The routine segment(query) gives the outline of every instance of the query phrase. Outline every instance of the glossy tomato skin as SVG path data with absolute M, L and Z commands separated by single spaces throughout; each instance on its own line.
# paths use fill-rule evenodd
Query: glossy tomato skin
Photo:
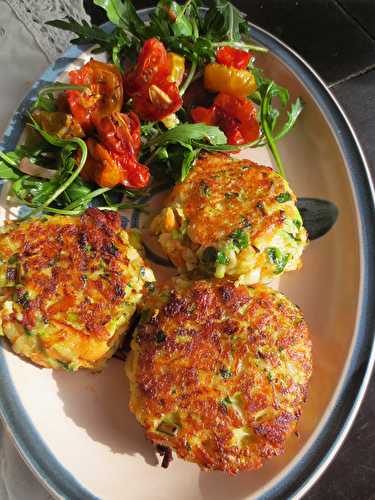
M 176 82 L 171 81 L 171 60 L 163 44 L 155 38 L 151 38 L 145 42 L 139 55 L 135 67 L 124 77 L 125 87 L 125 91 L 129 96 L 133 98 L 133 109 L 141 119 L 145 120 L 158 121 L 177 111 L 182 105 L 182 100 Z
M 217 95 L 211 108 L 198 107 L 192 110 L 191 114 L 194 122 L 201 122 L 210 125 L 216 125 L 220 127 L 227 137 L 228 144 L 235 145 L 239 145 L 254 141 L 259 137 L 260 128 L 256 118 L 256 108 L 251 102 L 245 98 L 241 98 L 221 93 Z
M 140 121 L 137 115 L 133 111 L 127 114 L 115 112 L 94 122 L 101 142 L 109 151 L 121 154 L 130 154 L 134 156 L 138 156 L 141 145 L 140 137 L 141 133 L 141 128 Z
M 201 107 L 197 107 L 192 109 L 191 114 L 192 118 L 195 123 L 204 123 L 208 125 L 216 125 L 216 116 L 214 107 L 209 108 Z
M 80 69 L 69 72 L 70 83 L 77 85 L 84 85 L 88 87 L 82 91 L 72 90 L 66 91 L 67 99 L 73 116 L 78 121 L 85 131 L 89 131 L 93 126 L 93 120 L 97 120 L 102 117 L 117 111 L 120 111 L 123 103 L 123 86 L 121 74 L 115 65 L 104 63 L 92 59 Z
M 101 144 L 90 137 L 86 142 L 88 150 L 88 156 L 84 167 L 81 173 L 82 178 L 88 181 L 97 183 L 100 187 L 106 187 L 111 188 L 117 185 L 121 184 L 127 187 L 139 189 L 146 187 L 150 180 L 150 174 L 148 168 L 138 162 L 134 156 L 124 153 L 111 152 Z
M 133 96 L 137 94 L 143 93 L 153 84 L 157 84 L 166 80 L 170 73 L 170 63 L 167 52 L 162 42 L 155 38 L 151 38 L 145 42 L 138 57 L 136 65 L 131 72 L 125 75 L 125 91 L 129 96 Z
M 81 173 L 82 179 L 89 181 L 94 182 L 101 187 L 106 187 L 111 188 L 121 183 L 123 179 L 123 173 L 121 167 L 116 163 L 111 155 L 106 148 L 90 137 L 86 142 L 88 153 L 87 159 Z
M 214 104 L 218 120 L 218 125 L 225 131 L 227 121 L 230 124 L 228 129 L 232 132 L 233 127 L 232 123 L 236 121 L 238 130 L 242 136 L 243 140 L 242 144 L 256 140 L 259 136 L 259 125 L 256 118 L 256 109 L 252 102 L 245 98 L 236 97 L 224 94 L 219 94 L 215 99 Z M 237 142 L 236 144 L 241 144 L 241 142 Z
M 172 82 L 165 81 L 155 85 L 151 85 L 146 93 L 137 95 L 133 98 L 133 110 L 138 114 L 141 119 L 149 121 L 158 121 L 163 119 L 169 115 L 178 111 L 182 105 L 182 100 L 177 85 Z
M 225 46 L 218 49 L 216 53 L 216 61 L 221 64 L 239 69 L 246 69 L 249 63 L 252 56 L 250 52 L 245 51 L 228 46 Z

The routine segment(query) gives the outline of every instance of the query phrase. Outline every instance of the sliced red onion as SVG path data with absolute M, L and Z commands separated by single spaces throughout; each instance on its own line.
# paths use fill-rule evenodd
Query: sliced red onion
M 29 175 L 43 178 L 47 179 L 51 179 L 55 176 L 57 171 L 40 166 L 32 162 L 25 156 L 20 162 L 18 167 L 20 171 Z

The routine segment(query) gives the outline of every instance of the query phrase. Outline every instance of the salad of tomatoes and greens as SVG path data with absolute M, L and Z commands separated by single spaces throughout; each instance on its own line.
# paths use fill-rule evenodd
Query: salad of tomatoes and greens
M 112 27 L 97 27 L 69 18 L 49 22 L 53 26 L 76 34 L 73 44 L 95 45 L 92 54 L 106 52 L 110 61 L 105 63 L 92 58 L 78 70 L 69 71 L 69 83 L 55 83 L 41 89 L 27 116 L 27 139 L 12 152 L 0 151 L 0 178 L 12 181 L 10 199 L 30 207 L 28 216 L 43 212 L 78 215 L 92 203 L 104 210 L 144 206 L 138 201 L 146 195 L 185 179 L 201 151 L 235 153 L 242 149 L 269 145 L 279 173 L 285 175 L 277 143 L 294 125 L 304 106 L 299 98 L 289 106 L 289 91 L 265 76 L 256 63 L 256 54 L 268 50 L 253 44 L 250 38 L 250 27 L 243 14 L 227 0 L 212 0 L 204 10 L 198 0 L 187 0 L 183 5 L 171 0 L 160 0 L 147 21 L 140 18 L 130 0 L 93 0 L 105 10 Z

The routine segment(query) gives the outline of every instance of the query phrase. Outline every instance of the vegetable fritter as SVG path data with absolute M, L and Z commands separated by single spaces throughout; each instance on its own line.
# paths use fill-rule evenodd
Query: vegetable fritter
M 173 189 L 162 212 L 151 222 L 151 231 L 158 235 L 160 244 L 170 259 L 180 270 L 187 271 L 197 268 L 218 278 L 228 275 L 237 278 L 238 283 L 249 284 L 260 282 L 268 282 L 285 271 L 294 270 L 300 268 L 300 257 L 306 244 L 307 236 L 302 224 L 302 220 L 295 203 L 297 199 L 286 181 L 269 167 L 261 166 L 248 160 L 232 159 L 225 155 L 204 155 L 196 164 L 187 179 Z
M 234 474 L 240 471 L 260 468 L 266 459 L 283 453 L 286 439 L 296 427 L 307 392 L 307 387 L 312 370 L 311 343 L 307 326 L 299 309 L 280 293 L 264 285 L 248 286 L 236 286 L 230 280 L 219 280 L 191 282 L 181 278 L 175 278 L 146 297 L 140 323 L 134 333 L 126 367 L 131 387 L 130 408 L 146 432 L 146 436 L 157 445 L 174 449 L 181 458 L 197 463 L 204 470 L 221 470 Z
M 28 358 L 38 365 L 55 368 L 63 367 L 73 371 L 81 367 L 98 370 L 117 348 L 141 297 L 145 282 L 154 281 L 152 270 L 146 268 L 138 251 L 130 244 L 127 232 L 121 228 L 121 217 L 115 212 L 102 212 L 96 209 L 88 209 L 81 217 L 53 216 L 6 225 L 0 229 L 0 280 L 1 292 L 0 317 L 1 333 L 9 339 L 15 352 Z

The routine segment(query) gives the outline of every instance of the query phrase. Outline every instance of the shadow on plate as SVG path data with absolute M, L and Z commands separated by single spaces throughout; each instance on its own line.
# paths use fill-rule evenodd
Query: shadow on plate
M 146 463 L 153 466 L 157 465 L 158 461 L 153 446 L 145 439 L 143 431 L 128 409 L 129 393 L 129 385 L 124 373 L 123 364 L 120 360 L 112 359 L 102 373 L 96 374 L 82 370 L 77 373 L 70 373 L 62 371 L 54 371 L 53 376 L 56 382 L 59 396 L 63 402 L 64 413 L 79 427 L 83 428 L 92 439 L 109 447 L 113 453 L 143 456 Z

